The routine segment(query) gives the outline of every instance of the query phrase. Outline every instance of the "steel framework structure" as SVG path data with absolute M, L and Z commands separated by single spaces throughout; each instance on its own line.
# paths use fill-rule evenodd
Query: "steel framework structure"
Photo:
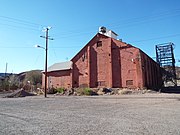
M 176 73 L 175 67 L 175 63 L 174 52 L 173 53 L 174 48 L 174 44 L 170 42 L 171 43 L 165 43 L 156 45 L 156 60 L 159 65 L 163 68 L 165 69 L 164 76 L 164 81 L 166 82 L 170 81 L 174 83 L 175 86 L 177 86 Z

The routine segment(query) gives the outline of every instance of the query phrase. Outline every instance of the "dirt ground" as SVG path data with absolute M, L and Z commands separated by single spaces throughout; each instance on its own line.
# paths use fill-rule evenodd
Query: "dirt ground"
M 49 94 L 47 99 L 42 96 L 37 96 L 18 98 L 3 98 L 0 95 L 0 135 L 40 135 L 44 134 L 49 135 L 118 135 L 180 135 L 180 94 L 159 94 L 154 94 L 127 95 L 109 96 L 50 96 Z

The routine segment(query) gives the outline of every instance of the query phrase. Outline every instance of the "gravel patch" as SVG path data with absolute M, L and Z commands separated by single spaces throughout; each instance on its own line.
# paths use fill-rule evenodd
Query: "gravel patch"
M 99 134 L 108 135 L 169 135 L 173 135 L 180 134 L 180 112 L 180 95 L 176 94 L 145 94 L 141 95 L 130 95 L 108 96 L 50 96 L 49 94 L 47 99 L 42 96 L 36 96 L 20 98 L 0 98 L 0 135 L 40 135 L 44 134 L 49 135 L 101 135 Z

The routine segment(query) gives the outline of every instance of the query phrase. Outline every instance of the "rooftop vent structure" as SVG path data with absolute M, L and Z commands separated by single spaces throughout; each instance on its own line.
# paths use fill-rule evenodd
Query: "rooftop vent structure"
M 106 29 L 106 27 L 102 26 L 103 27 L 99 27 L 99 33 L 107 36 L 112 38 L 117 39 L 117 37 L 118 35 L 114 32 L 111 30 Z
M 102 26 L 103 27 L 99 27 L 99 32 L 104 33 L 106 33 L 106 27 Z

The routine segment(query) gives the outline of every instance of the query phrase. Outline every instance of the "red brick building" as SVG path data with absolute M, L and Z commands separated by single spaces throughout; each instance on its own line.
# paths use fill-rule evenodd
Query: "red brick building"
M 160 88 L 162 85 L 162 75 L 160 66 L 152 59 L 146 54 L 138 48 L 135 47 L 129 44 L 127 44 L 115 38 L 117 36 L 114 32 L 110 31 L 109 35 L 105 33 L 98 33 L 73 57 L 70 62 L 57 63 L 48 68 L 48 87 L 62 87 L 66 88 L 83 87 L 98 88 L 96 87 L 117 88 L 127 87 L 130 88 Z M 43 87 L 44 85 L 44 74 L 43 76 Z

